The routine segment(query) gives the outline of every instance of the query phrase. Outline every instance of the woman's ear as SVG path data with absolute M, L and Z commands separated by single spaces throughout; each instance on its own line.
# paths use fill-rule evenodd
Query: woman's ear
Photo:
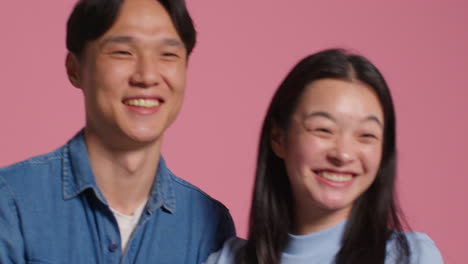
M 69 80 L 73 86 L 77 88 L 81 88 L 81 80 L 79 70 L 79 63 L 78 59 L 76 55 L 70 52 L 66 55 L 66 60 L 65 64 L 68 77 Z
M 270 135 L 270 142 L 272 149 L 276 156 L 283 159 L 285 156 L 285 143 L 286 139 L 285 138 L 286 136 L 284 131 L 275 124 L 273 124 L 272 129 Z

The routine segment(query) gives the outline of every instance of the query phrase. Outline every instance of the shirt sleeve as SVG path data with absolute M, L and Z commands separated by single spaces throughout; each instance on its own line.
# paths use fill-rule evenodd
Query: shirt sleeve
M 17 205 L 9 188 L 0 175 L 0 263 L 5 264 L 25 264 L 24 251 L 24 246 L 18 214 Z
M 220 204 L 219 205 L 216 215 L 217 221 L 216 227 L 211 229 L 204 234 L 206 239 L 203 246 L 202 255 L 200 256 L 201 264 L 205 261 L 211 253 L 218 251 L 223 245 L 225 241 L 232 237 L 235 237 L 236 234 L 234 224 L 231 216 L 227 208 Z
M 241 247 L 245 244 L 245 240 L 236 237 L 232 237 L 232 238 L 226 241 L 223 246 L 220 250 L 210 255 L 204 264 L 234 264 L 236 254 L 240 248 Z
M 407 236 L 410 244 L 411 254 L 411 264 L 444 264 L 443 259 L 441 254 L 434 242 L 430 237 L 425 234 L 421 233 L 412 233 Z
M 410 264 L 443 264 L 442 256 L 439 250 L 433 241 L 430 237 L 423 233 L 409 232 L 404 234 L 407 239 L 410 250 Z M 398 259 L 398 251 L 396 248 L 396 240 L 391 240 L 387 245 L 387 255 L 386 259 L 385 264 L 399 264 Z
M 221 248 L 225 241 L 232 237 L 236 236 L 236 233 L 234 224 L 231 216 L 228 210 L 223 205 L 222 215 L 221 220 L 218 226 L 218 232 L 217 230 L 218 238 L 217 245 L 218 243 L 218 245 L 216 249 L 217 250 Z

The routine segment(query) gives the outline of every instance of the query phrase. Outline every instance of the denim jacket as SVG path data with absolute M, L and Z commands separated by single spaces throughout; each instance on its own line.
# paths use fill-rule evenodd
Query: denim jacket
M 106 200 L 97 186 L 91 169 L 83 134 L 80 132 L 64 146 L 52 153 L 40 156 L 0 169 L 0 264 L 42 263 L 46 264 L 139 263 L 177 264 L 182 263 L 202 263 L 210 253 L 219 249 L 225 240 L 235 234 L 231 217 L 227 209 L 219 202 L 213 199 L 196 187 L 177 177 L 167 168 L 163 158 L 160 159 L 157 173 L 148 202 L 136 227 L 129 240 L 126 251 L 122 252 L 118 226 Z

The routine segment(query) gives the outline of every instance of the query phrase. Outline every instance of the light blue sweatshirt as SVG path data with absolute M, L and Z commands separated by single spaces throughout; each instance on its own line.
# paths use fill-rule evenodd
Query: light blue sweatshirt
M 281 264 L 333 264 L 337 253 L 341 247 L 341 240 L 346 224 L 346 220 L 337 225 L 328 229 L 315 233 L 304 235 L 289 235 L 290 239 L 288 245 L 281 255 Z M 410 264 L 442 264 L 443 260 L 439 250 L 431 239 L 427 235 L 422 233 L 409 232 L 405 234 L 408 240 L 411 252 Z M 234 264 L 234 257 L 239 248 L 245 243 L 245 240 L 238 238 L 232 238 L 226 242 L 221 250 L 210 255 L 205 264 Z M 396 253 L 394 240 L 390 240 L 387 244 L 387 251 L 386 264 L 396 264 Z

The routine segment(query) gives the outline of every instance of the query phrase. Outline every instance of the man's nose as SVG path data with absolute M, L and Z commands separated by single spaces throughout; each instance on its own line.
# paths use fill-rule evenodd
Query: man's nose
M 135 68 L 130 80 L 131 84 L 134 86 L 142 88 L 148 88 L 153 86 L 158 85 L 161 80 L 160 72 L 159 72 L 157 59 L 149 57 L 142 57 L 138 59 Z

